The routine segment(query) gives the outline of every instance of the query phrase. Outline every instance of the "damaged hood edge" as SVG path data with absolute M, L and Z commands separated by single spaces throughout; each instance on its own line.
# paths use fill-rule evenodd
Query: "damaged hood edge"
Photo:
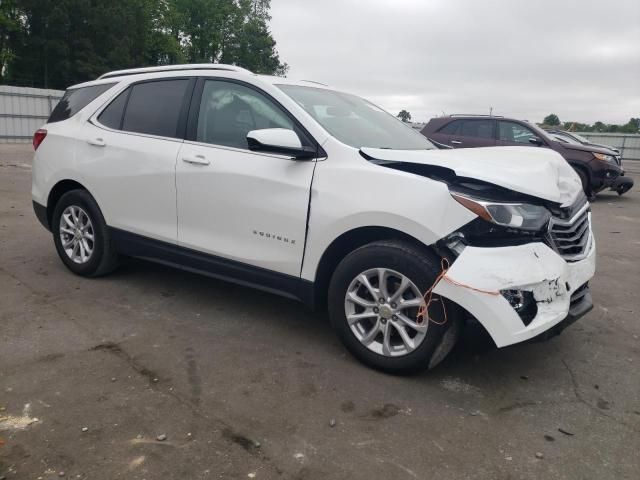
M 567 206 L 575 202 L 582 190 L 581 181 L 571 166 L 556 152 L 545 148 L 525 147 L 494 147 L 445 150 L 397 150 L 379 149 L 363 147 L 360 151 L 367 157 L 382 161 L 429 165 L 448 169 L 454 172 L 457 176 L 477 179 L 515 191 Z

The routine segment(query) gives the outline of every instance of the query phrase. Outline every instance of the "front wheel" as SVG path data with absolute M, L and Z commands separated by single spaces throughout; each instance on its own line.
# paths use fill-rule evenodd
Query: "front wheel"
M 54 241 L 56 249 L 65 266 L 74 273 L 83 276 L 94 277 L 110 273 L 117 265 L 117 254 L 111 240 L 107 225 L 97 204 L 91 195 L 83 190 L 73 190 L 64 194 L 55 206 L 51 222 Z
M 392 373 L 404 373 L 433 367 L 443 359 L 453 347 L 457 340 L 461 318 L 460 307 L 435 295 L 427 316 L 423 317 L 419 315 L 421 307 L 425 306 L 424 294 L 432 286 L 440 272 L 440 262 L 436 256 L 409 243 L 397 241 L 382 241 L 369 244 L 354 251 L 345 257 L 335 270 L 329 289 L 329 311 L 332 324 L 342 342 L 353 355 L 369 366 Z
M 591 200 L 595 198 L 595 193 L 592 188 L 591 183 L 586 173 L 581 169 L 575 169 L 575 170 L 579 177 L 582 185 L 583 190 L 586 196 Z

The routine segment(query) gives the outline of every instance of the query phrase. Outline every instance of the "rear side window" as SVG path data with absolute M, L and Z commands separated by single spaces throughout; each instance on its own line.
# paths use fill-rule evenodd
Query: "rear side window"
M 106 107 L 98 117 L 98 120 L 101 124 L 110 128 L 118 130 L 122 128 L 122 122 L 124 115 L 124 111 L 128 98 L 131 89 L 129 88 L 122 93 Z
M 462 122 L 461 135 L 471 137 L 484 138 L 493 139 L 493 121 L 489 120 L 466 120 Z
M 459 133 L 459 128 L 461 124 L 461 121 L 454 121 L 449 123 L 439 130 L 438 133 L 453 135 Z
M 121 129 L 126 131 L 168 137 L 177 137 L 177 130 L 184 97 L 189 83 L 189 79 L 179 79 L 177 80 L 154 81 L 134 85 L 131 89 L 125 111 Z M 113 116 L 117 117 L 116 111 Z
M 100 95 L 115 85 L 115 83 L 108 83 L 99 85 L 77 88 L 67 90 L 52 112 L 48 120 L 48 123 L 58 122 L 69 119 Z

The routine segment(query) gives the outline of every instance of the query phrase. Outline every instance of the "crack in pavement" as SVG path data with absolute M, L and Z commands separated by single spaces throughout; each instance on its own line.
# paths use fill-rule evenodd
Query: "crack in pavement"
M 230 443 L 236 444 L 251 454 L 256 456 L 263 461 L 271 464 L 276 471 L 282 471 L 273 461 L 270 457 L 260 450 L 260 443 L 253 440 L 241 433 L 229 423 L 219 418 L 212 418 L 204 413 L 189 399 L 184 397 L 173 389 L 165 390 L 161 389 L 155 381 L 158 378 L 153 371 L 143 366 L 128 353 L 119 344 L 112 343 L 107 343 L 99 344 L 89 349 L 89 351 L 102 351 L 116 356 L 122 360 L 137 373 L 151 380 L 150 385 L 154 391 L 168 395 L 175 399 L 178 403 L 186 408 L 196 417 L 207 422 L 213 429 L 221 432 L 221 437 Z
M 595 413 L 601 416 L 612 420 L 616 423 L 629 429 L 637 433 L 640 433 L 640 429 L 636 428 L 632 425 L 628 424 L 614 416 L 606 413 L 602 411 L 595 406 L 588 402 L 582 395 L 579 390 L 579 386 L 577 380 L 576 375 L 568 364 L 565 359 L 561 359 L 564 366 L 569 374 L 572 383 L 573 391 L 575 396 L 578 401 L 586 406 Z

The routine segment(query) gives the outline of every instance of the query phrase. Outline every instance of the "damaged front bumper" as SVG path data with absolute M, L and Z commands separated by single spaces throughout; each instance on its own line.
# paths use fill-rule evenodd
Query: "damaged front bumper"
M 483 325 L 498 347 L 505 346 L 544 336 L 545 332 L 554 334 L 589 311 L 592 305 L 587 283 L 595 274 L 595 242 L 592 238 L 588 253 L 579 261 L 567 262 L 546 244 L 539 242 L 522 245 L 490 248 L 466 246 L 448 271 L 445 278 L 436 285 L 434 292 L 455 302 L 464 308 Z M 531 292 L 536 308 L 535 316 L 524 321 L 503 293 L 508 291 Z
M 618 165 L 614 165 L 610 168 L 606 168 L 600 171 L 596 176 L 593 187 L 595 191 L 601 191 L 607 189 L 615 191 L 620 195 L 624 194 L 632 188 L 634 184 L 633 178 L 625 176 L 625 171 Z
M 634 184 L 634 180 L 627 176 L 622 175 L 617 177 L 606 185 L 611 190 L 616 191 L 620 195 L 624 194 L 632 188 Z

